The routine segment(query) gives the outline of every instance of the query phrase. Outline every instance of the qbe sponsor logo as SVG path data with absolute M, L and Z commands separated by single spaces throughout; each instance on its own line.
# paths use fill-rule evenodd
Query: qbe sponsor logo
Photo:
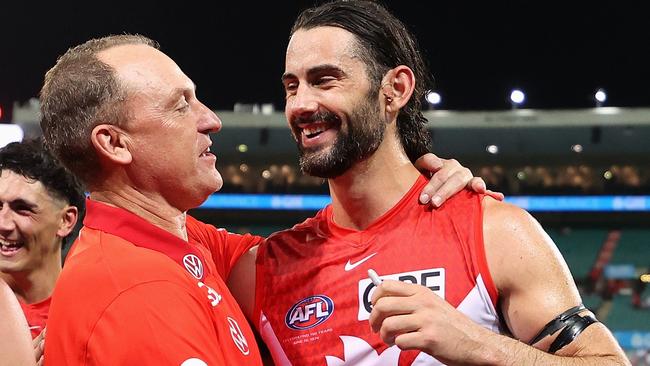
M 424 286 L 430 289 L 444 300 L 445 296 L 445 268 L 435 268 L 417 271 L 413 271 L 379 276 L 383 279 L 388 279 L 401 281 Z M 358 320 L 360 321 L 369 319 L 369 316 L 372 309 L 371 301 L 372 295 L 376 286 L 372 282 L 368 277 L 358 282 L 358 297 L 359 301 Z
M 314 295 L 300 300 L 289 309 L 285 317 L 285 324 L 290 328 L 296 330 L 304 330 L 316 327 L 324 322 L 333 314 L 334 308 L 334 303 L 330 298 L 324 295 Z

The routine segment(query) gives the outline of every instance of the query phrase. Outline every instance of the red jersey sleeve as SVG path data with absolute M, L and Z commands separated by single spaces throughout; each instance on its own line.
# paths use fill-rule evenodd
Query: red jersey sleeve
M 249 234 L 244 235 L 231 233 L 224 229 L 215 227 L 201 222 L 188 215 L 186 224 L 190 241 L 196 241 L 209 249 L 210 253 L 220 275 L 224 280 L 227 279 L 232 268 L 240 257 L 247 251 L 253 247 L 262 243 L 265 238 Z
M 180 365 L 188 359 L 199 359 L 209 365 L 218 365 L 223 364 L 219 349 L 218 338 L 212 323 L 206 320 L 211 316 L 199 300 L 180 286 L 169 281 L 156 281 L 139 285 L 121 293 L 102 314 L 94 327 L 88 341 L 84 365 Z M 178 294 L 184 291 L 188 296 Z

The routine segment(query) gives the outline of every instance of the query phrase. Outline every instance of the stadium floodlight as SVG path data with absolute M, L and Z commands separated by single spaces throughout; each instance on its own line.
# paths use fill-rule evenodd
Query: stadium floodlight
M 486 146 L 486 151 L 491 154 L 498 154 L 499 150 L 499 147 L 496 145 L 492 145 L 494 144 Z
M 643 273 L 639 278 L 641 282 L 646 283 L 650 283 L 650 273 Z
M 597 107 L 601 107 L 604 102 L 606 101 L 607 97 L 607 95 L 604 89 L 600 88 L 595 92 L 594 96 L 595 102 L 596 100 L 596 105 Z
M 441 100 L 441 95 L 438 93 L 434 91 L 429 91 L 426 96 L 426 99 L 428 103 L 432 106 L 434 106 L 440 104 Z
M 524 92 L 518 89 L 515 89 L 511 91 L 510 98 L 513 108 L 515 108 L 522 104 L 525 100 L 525 96 Z
M 581 153 L 583 150 L 583 146 L 580 144 L 575 144 L 571 146 L 571 150 L 575 152 L 576 153 Z
M 608 170 L 604 172 L 603 177 L 607 180 L 611 180 L 613 177 L 613 173 L 609 170 Z

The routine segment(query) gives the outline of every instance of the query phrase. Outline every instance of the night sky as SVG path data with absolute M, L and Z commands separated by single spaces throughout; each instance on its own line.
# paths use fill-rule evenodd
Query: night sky
M 650 29 L 647 9 L 615 0 L 602 5 L 591 1 L 580 7 L 569 2 L 514 2 L 410 1 L 383 1 L 416 34 L 436 81 L 436 88 L 442 95 L 444 109 L 478 110 L 510 108 L 506 97 L 513 86 L 523 88 L 527 94 L 527 108 L 580 108 L 593 106 L 593 93 L 600 86 L 608 91 L 607 105 L 624 106 L 650 106 Z M 0 52 L 0 103 L 5 104 L 12 100 L 24 101 L 38 94 L 44 73 L 66 49 L 92 37 L 125 32 L 144 34 L 160 42 L 162 47 L 198 85 L 198 96 L 212 109 L 232 109 L 234 102 L 271 103 L 282 109 L 283 95 L 280 80 L 289 30 L 297 12 L 315 1 L 246 1 L 201 3 L 188 1 L 160 4 L 153 2 L 121 4 L 110 2 L 89 2 L 77 4 L 56 2 L 44 5 L 21 1 L 22 5 L 3 3 L 0 12 L 2 48 Z

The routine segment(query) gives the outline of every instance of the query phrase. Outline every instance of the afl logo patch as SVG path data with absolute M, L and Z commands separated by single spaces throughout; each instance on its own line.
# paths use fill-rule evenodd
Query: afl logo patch
M 292 306 L 287 313 L 285 317 L 285 324 L 290 328 L 296 330 L 306 330 L 318 326 L 324 322 L 333 314 L 334 308 L 334 303 L 330 298 L 324 295 L 314 295 L 301 300 Z
M 188 254 L 183 257 L 183 263 L 185 267 L 190 274 L 196 278 L 200 280 L 203 278 L 203 266 L 201 261 L 196 255 L 192 254 Z

